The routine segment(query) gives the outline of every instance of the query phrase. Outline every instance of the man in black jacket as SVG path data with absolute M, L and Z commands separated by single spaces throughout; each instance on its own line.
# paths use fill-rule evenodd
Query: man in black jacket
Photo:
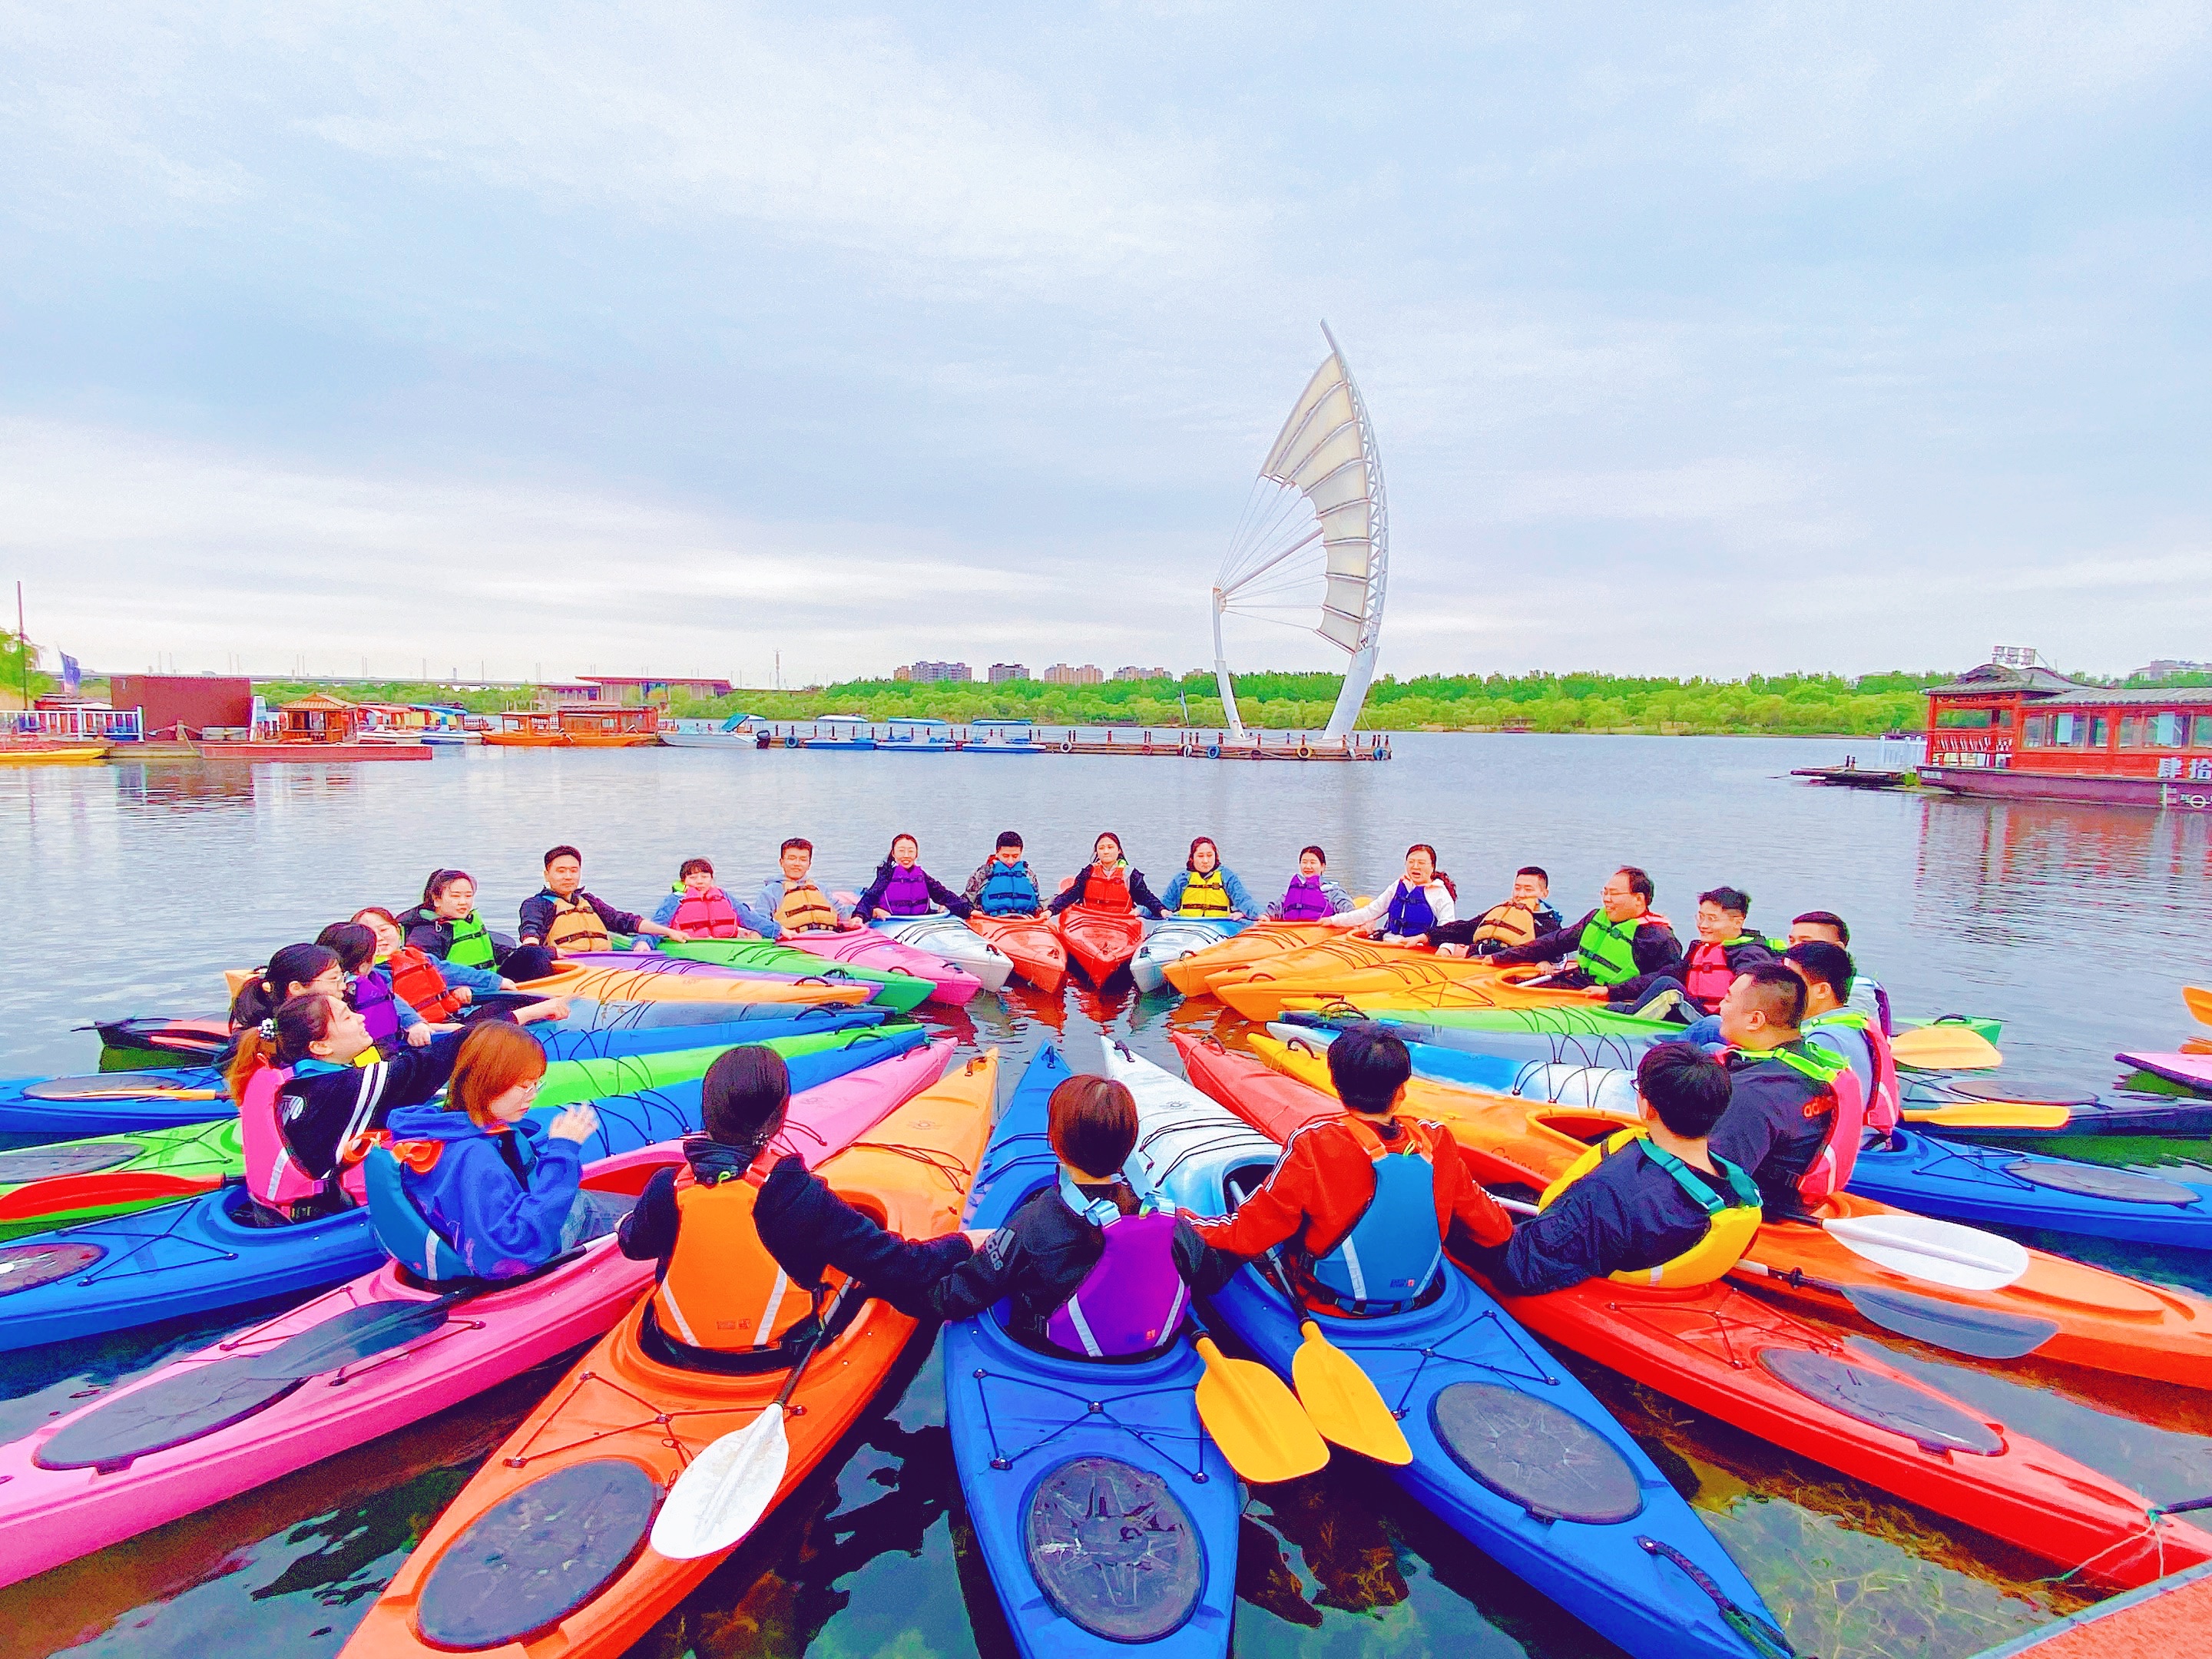
M 1649 874 L 1636 866 L 1623 866 L 1609 877 L 1601 891 L 1599 906 L 1570 926 L 1540 935 L 1528 945 L 1500 951 L 1487 959 L 1496 966 L 1565 962 L 1570 964 L 1551 976 L 1549 983 L 1568 988 L 1620 985 L 1641 975 L 1675 972 L 1681 960 L 1681 948 L 1667 921 L 1650 908 L 1656 892 Z

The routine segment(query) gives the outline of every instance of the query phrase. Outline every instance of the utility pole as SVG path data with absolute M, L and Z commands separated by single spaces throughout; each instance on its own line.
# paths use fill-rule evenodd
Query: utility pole
M 25 626 L 23 583 L 19 580 L 15 584 L 18 604 L 18 617 L 17 642 L 21 668 L 21 708 L 27 712 L 31 707 L 29 687 L 29 647 Z

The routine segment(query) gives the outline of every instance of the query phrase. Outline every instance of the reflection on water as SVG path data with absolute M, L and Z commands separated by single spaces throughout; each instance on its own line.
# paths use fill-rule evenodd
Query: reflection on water
M 1469 905 L 1504 894 L 1519 864 L 1544 864 L 1571 918 L 1619 862 L 1644 864 L 1682 930 L 1700 888 L 1727 881 L 1754 894 L 1753 921 L 1776 930 L 1799 909 L 1834 908 L 1850 919 L 1861 954 L 1909 1012 L 1969 1010 L 2006 1020 L 2007 1084 L 2107 1087 L 2118 1048 L 2174 1047 L 2190 1028 L 2175 988 L 2207 969 L 2202 920 L 2212 908 L 2212 819 L 1818 790 L 1787 781 L 1789 769 L 1841 757 L 1844 745 L 1806 741 L 1409 737 L 1389 766 L 1306 769 L 1078 757 L 1018 762 L 811 753 L 443 751 L 428 764 L 269 769 L 160 762 L 0 775 L 0 860 L 17 902 L 0 939 L 0 1075 L 93 1070 L 89 1018 L 204 1011 L 221 1006 L 221 975 L 368 903 L 410 901 L 434 866 L 471 867 L 493 926 L 508 925 L 552 842 L 583 844 L 591 888 L 627 908 L 650 908 L 686 856 L 705 853 L 733 891 L 759 882 L 786 834 L 810 835 L 829 885 L 857 888 L 897 830 L 916 830 L 934 873 L 957 885 L 1011 825 L 1048 881 L 1075 869 L 1099 828 L 1117 830 L 1157 885 L 1173 873 L 1192 835 L 1211 832 L 1255 890 L 1279 891 L 1305 841 L 1328 846 L 1333 875 L 1364 891 L 1389 880 L 1408 842 L 1437 843 Z M 0 1655 L 331 1654 L 457 1485 L 544 1391 L 546 1374 L 0 1595 Z M 2038 1564 L 1577 1362 L 1571 1363 L 1706 1517 L 1808 1653 L 1955 1659 L 2075 1605 Z M 964 1539 L 933 1346 L 831 1466 L 639 1647 L 640 1655 L 1011 1654 L 1003 1620 Z M 1242 1528 L 1236 1644 L 1240 1655 L 1592 1656 L 1611 1651 L 1371 1471 L 1343 1461 L 1312 1480 L 1253 1494 Z M 2104 1471 L 2168 1498 L 2212 1489 L 2212 1399 L 2032 1365 L 2002 1377 L 1887 1342 L 1892 1358 Z M 1081 1068 L 1109 1036 L 1173 1066 L 1170 1031 L 1212 1030 L 1218 1007 L 1077 984 L 1052 998 L 1018 987 L 932 1021 L 968 1047 L 999 1046 L 1011 1076 L 1044 1042 L 1061 1042 Z M 201 1322 L 0 1364 L 0 1434 L 16 1432 L 222 1328 Z M 2112 1265 L 2210 1284 L 2203 1261 L 2081 1241 L 2057 1241 Z

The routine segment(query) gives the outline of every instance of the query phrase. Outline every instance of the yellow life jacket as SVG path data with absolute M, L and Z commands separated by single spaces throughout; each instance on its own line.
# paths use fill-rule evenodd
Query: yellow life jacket
M 555 913 L 544 935 L 544 944 L 559 957 L 608 951 L 611 946 L 611 936 L 594 908 L 580 892 L 568 899 L 550 896 Z
M 678 1176 L 676 1199 L 680 1218 L 677 1244 L 653 1302 L 656 1322 L 665 1334 L 691 1347 L 726 1353 L 773 1348 L 815 1311 L 817 1286 L 795 1285 L 759 1239 L 753 1211 L 763 1177 L 749 1170 L 743 1176 L 702 1184 L 688 1167 Z
M 1614 1282 L 1671 1288 L 1695 1287 L 1717 1282 L 1740 1261 L 1759 1232 L 1763 1218 L 1759 1189 L 1741 1170 L 1715 1155 L 1712 1159 L 1736 1201 L 1725 1204 L 1678 1158 L 1649 1141 L 1647 1128 L 1640 1125 L 1624 1129 L 1589 1149 L 1540 1195 L 1539 1211 L 1548 1209 L 1571 1184 L 1595 1170 L 1606 1157 L 1642 1140 L 1646 1156 L 1671 1176 L 1686 1194 L 1705 1212 L 1709 1221 L 1705 1237 L 1686 1252 L 1654 1267 L 1609 1274 Z
M 791 932 L 835 931 L 840 923 L 835 907 L 817 885 L 809 880 L 794 886 L 787 885 L 775 910 L 775 918 L 781 927 Z
M 1210 919 L 1228 917 L 1231 908 L 1222 871 L 1218 867 L 1213 871 L 1203 873 L 1188 872 L 1176 915 L 1181 917 Z
M 1510 900 L 1495 905 L 1483 914 L 1470 939 L 1475 947 L 1489 942 L 1498 949 L 1515 948 L 1532 942 L 1540 932 L 1534 911 L 1515 901 Z

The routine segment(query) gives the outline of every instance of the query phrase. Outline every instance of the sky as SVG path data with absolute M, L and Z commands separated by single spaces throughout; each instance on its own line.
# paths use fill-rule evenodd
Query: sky
M 2096 672 L 2212 653 L 2212 19 L 2202 3 L 1314 7 L 1293 3 L 846 6 L 15 3 L 0 9 L 0 576 L 26 582 L 32 638 L 100 668 L 489 675 L 684 673 L 798 684 L 930 659 L 1210 664 L 1208 591 L 1268 444 L 1335 331 L 1370 408 L 1389 489 L 1391 535 L 1382 672 L 1709 673 L 1964 666 L 2004 642 Z M 1304 628 L 1232 623 L 1228 652 L 1240 667 L 1337 667 L 1342 657 Z

